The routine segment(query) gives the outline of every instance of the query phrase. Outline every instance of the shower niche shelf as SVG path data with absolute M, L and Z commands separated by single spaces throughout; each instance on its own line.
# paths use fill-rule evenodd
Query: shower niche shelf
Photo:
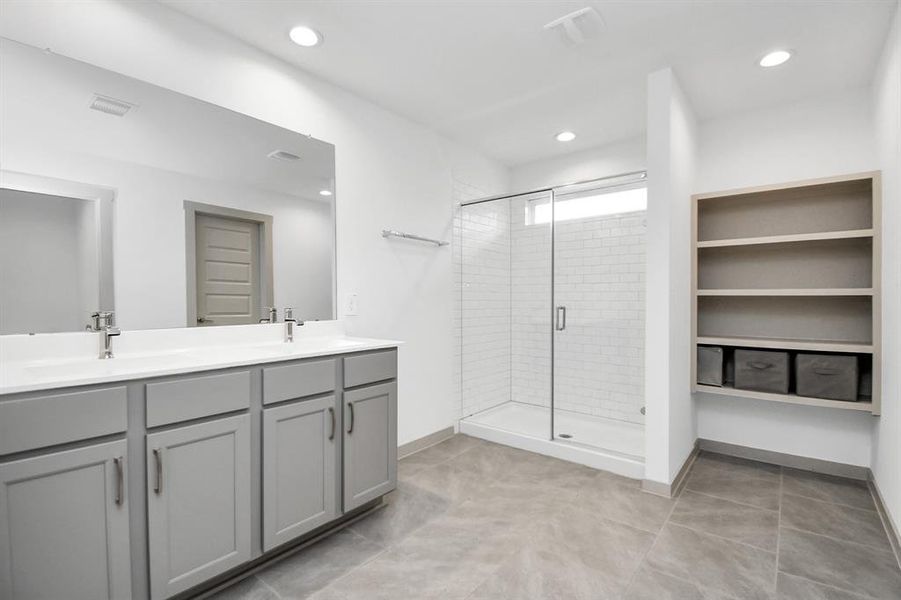
M 692 391 L 729 396 L 880 413 L 880 186 L 878 171 L 837 177 L 695 195 L 692 199 Z M 872 395 L 855 402 L 748 391 L 697 384 L 697 345 L 807 352 L 856 354 L 872 361 Z

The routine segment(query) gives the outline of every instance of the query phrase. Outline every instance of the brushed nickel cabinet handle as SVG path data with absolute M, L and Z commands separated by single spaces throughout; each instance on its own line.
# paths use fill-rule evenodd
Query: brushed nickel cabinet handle
M 163 485 L 162 476 L 162 457 L 160 449 L 153 449 L 153 454 L 155 462 L 155 480 L 154 493 L 161 494 Z
M 336 431 L 336 422 L 335 411 L 333 407 L 329 407 L 328 410 L 330 415 L 331 423 L 331 430 L 328 439 L 330 441 L 334 439 Z
M 115 505 L 121 505 L 123 501 L 124 486 L 123 457 L 120 456 L 113 459 L 116 472 L 116 482 Z
M 348 434 L 352 434 L 354 426 L 355 417 L 354 412 L 354 407 L 353 403 L 347 403 L 350 410 L 350 419 L 349 426 L 347 432 Z

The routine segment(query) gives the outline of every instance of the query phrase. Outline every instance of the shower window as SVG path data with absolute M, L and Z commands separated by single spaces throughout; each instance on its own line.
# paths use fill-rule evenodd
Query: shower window
M 590 193 L 586 195 L 568 199 L 559 199 L 555 202 L 553 219 L 557 222 L 629 213 L 647 210 L 647 190 L 645 186 L 629 189 L 620 189 L 611 191 Z M 550 223 L 552 218 L 550 201 L 530 202 L 526 209 L 526 222 L 530 225 L 537 225 Z

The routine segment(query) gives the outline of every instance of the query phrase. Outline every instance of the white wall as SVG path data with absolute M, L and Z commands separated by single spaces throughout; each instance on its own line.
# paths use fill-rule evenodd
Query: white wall
M 508 185 L 506 168 L 448 142 L 430 130 L 402 118 L 156 3 L 99 1 L 87 3 L 4 2 L 0 34 L 184 93 L 329 142 L 336 145 L 338 304 L 340 318 L 343 314 L 346 294 L 359 293 L 359 316 L 347 319 L 353 334 L 401 339 L 407 343 L 400 351 L 399 380 L 399 443 L 404 443 L 454 424 L 458 408 L 452 397 L 453 342 L 451 301 L 452 275 L 450 249 L 382 239 L 381 228 L 395 228 L 448 240 L 452 232 L 451 182 L 456 175 L 491 193 L 504 191 Z
M 709 121 L 701 124 L 698 168 L 694 191 L 698 193 L 866 171 L 878 168 L 873 151 L 873 136 L 868 89 L 859 89 L 847 93 Z M 873 416 L 854 411 L 792 406 L 750 399 L 697 394 L 697 437 L 779 452 L 869 467 Z
M 896 532 L 901 532 L 901 368 L 901 251 L 901 237 L 898 230 L 901 225 L 901 2 L 897 2 L 893 23 L 874 82 L 873 90 L 877 161 L 882 170 L 883 184 L 883 346 L 882 415 L 874 424 L 875 436 L 872 468 L 875 480 L 893 520 Z
M 646 141 L 643 136 L 549 159 L 521 164 L 511 168 L 511 189 L 520 192 L 577 182 L 646 169 Z
M 690 200 L 696 169 L 697 137 L 696 124 L 692 109 L 671 69 L 667 68 L 653 73 L 648 77 L 648 181 L 646 307 L 645 380 L 646 407 L 646 480 L 668 484 L 672 482 L 692 450 L 696 434 L 695 408 L 690 390 L 690 265 Z
M 694 191 L 700 193 L 864 171 L 875 168 L 873 133 L 868 90 L 860 89 L 788 105 L 706 121 L 700 125 L 699 165 Z

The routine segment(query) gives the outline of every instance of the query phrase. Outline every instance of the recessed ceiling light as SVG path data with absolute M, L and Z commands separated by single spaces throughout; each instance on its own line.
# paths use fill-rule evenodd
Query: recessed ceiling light
M 788 61 L 792 56 L 791 52 L 784 50 L 777 50 L 767 54 L 759 60 L 759 65 L 762 67 L 772 67 L 780 65 Z
M 322 196 L 331 196 L 333 192 L 327 189 L 323 189 L 318 193 Z
M 564 131 L 556 134 L 556 140 L 562 142 L 568 142 L 574 140 L 576 137 L 575 133 L 568 131 Z
M 322 35 L 317 31 L 307 26 L 301 25 L 292 28 L 289 33 L 289 36 L 292 41 L 297 44 L 304 47 L 312 47 L 318 45 L 322 42 Z

